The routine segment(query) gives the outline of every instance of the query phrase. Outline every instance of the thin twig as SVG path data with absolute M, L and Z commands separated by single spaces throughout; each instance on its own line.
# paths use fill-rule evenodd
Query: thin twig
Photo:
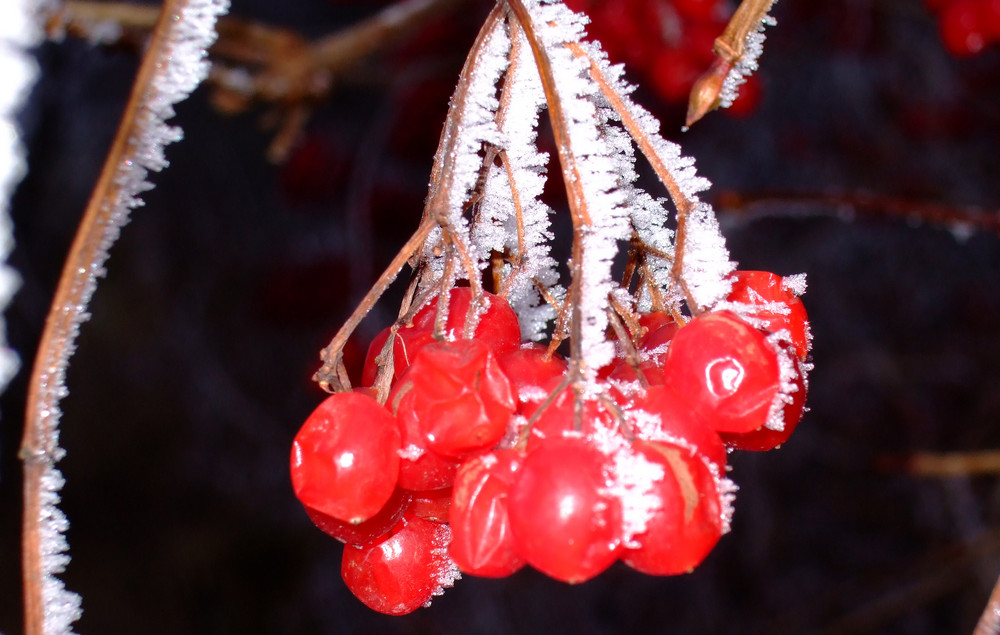
M 724 82 L 733 68 L 746 54 L 745 47 L 748 35 L 759 26 L 775 0 L 743 0 L 737 8 L 722 34 L 715 40 L 713 48 L 716 59 L 710 67 L 695 83 L 691 90 L 685 124 L 688 128 L 718 106 Z
M 321 352 L 322 367 L 312 377 L 326 392 L 338 392 L 342 387 L 336 368 L 341 364 L 343 348 L 346 344 L 350 336 L 377 301 L 385 292 L 411 258 L 423 245 L 424 241 L 436 224 L 433 220 L 425 218 L 417 230 L 403 246 L 331 341 Z
M 920 452 L 914 453 L 899 459 L 887 459 L 882 462 L 888 467 L 897 467 L 909 473 L 921 476 L 934 477 L 950 477 L 959 476 L 966 477 L 980 475 L 995 475 L 1000 474 L 1000 450 L 985 450 L 987 451 L 942 453 Z
M 623 125 L 651 166 L 661 182 L 667 190 L 677 212 L 677 226 L 675 234 L 675 252 L 671 275 L 677 285 L 683 292 L 692 313 L 696 315 L 702 310 L 694 300 L 689 288 L 682 275 L 684 246 L 686 237 L 686 219 L 694 208 L 694 201 L 685 195 L 680 185 L 657 151 L 653 142 L 639 124 L 630 107 L 609 82 L 598 64 L 580 44 L 570 43 L 568 47 L 576 57 L 586 57 L 589 62 L 589 72 L 611 107 L 621 119 Z
M 121 122 L 98 181 L 82 219 L 67 258 L 44 328 L 29 383 L 24 434 L 20 452 L 24 465 L 24 508 L 22 550 L 24 585 L 25 633 L 39 635 L 50 628 L 51 612 L 65 609 L 49 604 L 60 590 L 49 587 L 46 558 L 59 557 L 51 553 L 53 536 L 44 537 L 53 518 L 45 518 L 45 507 L 54 505 L 42 497 L 56 495 L 42 480 L 59 474 L 54 467 L 63 452 L 58 445 L 59 400 L 66 394 L 65 374 L 82 321 L 109 252 L 129 209 L 139 204 L 137 197 L 145 186 L 146 170 L 160 169 L 165 164 L 155 155 L 177 134 L 164 126 L 163 119 L 172 115 L 171 105 L 184 98 L 200 80 L 200 56 L 214 37 L 215 17 L 226 10 L 227 3 L 199 7 L 199 11 L 189 14 L 190 0 L 168 0 L 159 16 L 149 48 L 145 52 Z M 182 72 L 191 80 L 178 83 L 174 78 Z M 191 34 L 208 28 L 201 38 Z
M 717 198 L 719 212 L 733 215 L 790 216 L 800 214 L 857 214 L 878 218 L 886 218 L 925 223 L 942 227 L 963 234 L 973 231 L 987 232 L 1000 235 L 1000 209 L 993 207 L 936 203 L 863 192 L 789 192 L 785 191 L 739 192 L 720 192 Z

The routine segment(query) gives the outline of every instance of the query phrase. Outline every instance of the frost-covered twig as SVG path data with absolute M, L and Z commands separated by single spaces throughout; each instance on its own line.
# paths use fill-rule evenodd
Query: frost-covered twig
M 716 59 L 711 66 L 696 82 L 691 91 L 685 126 L 690 126 L 716 107 L 729 107 L 737 97 L 739 88 L 758 67 L 758 59 L 763 49 L 764 27 L 776 24 L 775 20 L 767 14 L 776 0 L 742 0 L 724 31 L 715 41 L 714 48 Z
M 214 41 L 216 18 L 228 10 L 228 0 L 168 0 L 139 70 L 121 125 L 70 251 L 43 331 L 30 382 L 21 457 L 24 462 L 24 516 L 23 557 L 25 596 L 25 632 L 32 635 L 69 633 L 81 612 L 79 595 L 67 591 L 57 576 L 69 560 L 64 532 L 69 524 L 57 507 L 63 479 L 55 464 L 65 455 L 58 442 L 59 402 L 67 393 L 65 374 L 81 324 L 88 318 L 87 308 L 111 248 L 132 209 L 142 204 L 140 193 L 152 188 L 147 172 L 160 170 L 169 165 L 164 155 L 164 146 L 183 137 L 180 129 L 164 123 L 174 115 L 173 106 L 187 97 L 208 73 L 207 48 Z

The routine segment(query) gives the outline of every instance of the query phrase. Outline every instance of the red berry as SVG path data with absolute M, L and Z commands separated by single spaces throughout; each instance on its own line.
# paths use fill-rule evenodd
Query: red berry
M 369 345 L 363 367 L 362 374 L 362 386 L 372 386 L 376 379 L 378 368 L 375 359 L 381 352 L 391 332 L 391 327 L 387 327 L 378 333 Z
M 413 492 L 413 499 L 410 508 L 415 516 L 427 520 L 440 523 L 449 523 L 452 493 L 451 487 L 443 489 L 420 492 Z
M 647 461 L 662 468 L 663 476 L 654 480 L 648 494 L 655 502 L 651 515 L 646 519 L 645 530 L 635 535 L 622 553 L 622 560 L 632 568 L 651 575 L 671 575 L 689 572 L 703 560 L 719 540 L 726 525 L 716 477 L 703 462 L 670 444 L 637 442 L 633 451 Z
M 988 41 L 1000 41 L 1000 0 L 981 0 L 979 22 L 983 30 Z
M 528 439 L 527 448 L 529 452 L 545 442 L 568 435 L 604 439 L 616 435 L 617 422 L 606 404 L 597 399 L 584 399 L 580 411 L 580 421 L 576 422 L 576 408 L 573 389 L 568 387 L 561 392 L 538 416 L 531 424 L 531 430 Z M 540 408 L 540 404 L 528 404 L 523 415 L 530 420 Z M 558 381 L 550 385 L 550 391 L 558 386 Z
M 407 391 L 412 393 L 411 407 L 399 412 L 401 418 L 414 417 L 427 448 L 440 455 L 450 457 L 462 457 L 471 452 L 491 448 L 503 437 L 516 406 L 509 382 L 499 366 L 492 352 L 478 340 L 460 340 L 453 342 L 436 342 L 425 347 L 400 379 L 398 389 L 400 393 Z
M 390 395 L 389 401 L 397 415 L 401 437 L 400 463 L 398 480 L 399 486 L 412 491 L 420 491 L 433 490 L 450 487 L 460 463 L 456 460 L 441 456 L 428 450 L 425 437 L 420 429 L 419 420 L 413 413 L 414 393 L 411 389 L 403 394 L 397 391 Z
M 476 457 L 462 465 L 456 477 L 453 494 L 451 523 L 453 538 L 450 549 L 451 557 L 464 573 L 487 577 L 502 577 L 512 574 L 524 566 L 524 561 L 517 553 L 511 531 L 508 510 L 508 496 L 509 490 L 523 461 L 523 456 L 512 450 L 501 450 Z
M 621 395 L 626 402 L 632 394 L 641 390 L 638 375 L 632 365 L 627 361 L 621 361 L 607 377 L 607 382 L 616 388 L 612 391 Z M 644 361 L 639 364 L 639 368 L 648 386 L 661 385 L 665 382 L 662 364 L 655 361 Z
M 377 541 L 363 546 L 346 545 L 344 549 L 341 572 L 345 583 L 356 597 L 373 610 L 390 615 L 405 615 L 430 602 L 433 596 L 441 594 L 444 589 L 453 585 L 459 574 L 447 554 L 450 532 L 448 525 L 428 521 L 407 513 L 390 532 Z
M 517 552 L 531 565 L 550 576 L 566 582 L 579 583 L 596 576 L 615 561 L 621 545 L 622 512 L 620 501 L 609 492 L 608 457 L 581 438 L 564 437 L 548 440 L 528 455 L 508 495 L 508 510 Z
M 565 374 L 568 364 L 562 356 L 554 354 L 547 358 L 548 347 L 538 344 L 532 343 L 498 355 L 497 360 L 502 370 L 509 380 L 517 403 L 517 410 L 522 412 L 525 404 L 539 404 L 547 397 L 553 381 L 561 379 Z
M 782 417 L 783 429 L 775 430 L 765 426 L 753 431 L 740 434 L 720 433 L 722 440 L 729 446 L 741 450 L 764 451 L 776 448 L 785 442 L 790 436 L 797 426 L 802 417 L 807 394 L 807 384 L 805 380 L 805 370 L 800 362 L 796 366 L 798 373 L 793 382 L 795 390 L 790 393 L 791 401 L 785 405 L 782 411 Z
M 395 419 L 384 407 L 367 395 L 350 392 L 330 396 L 310 415 L 294 439 L 291 455 L 291 479 L 296 496 L 306 506 L 342 521 L 358 524 L 377 514 L 393 493 L 399 471 L 400 436 Z
M 338 520 L 319 511 L 306 507 L 306 511 L 309 517 L 317 527 L 332 537 L 342 542 L 357 545 L 368 544 L 389 531 L 401 517 L 411 504 L 412 496 L 408 491 L 397 488 L 391 498 L 376 515 L 357 525 Z
M 766 271 L 737 271 L 734 275 L 733 287 L 726 301 L 747 305 L 745 312 L 747 320 L 771 333 L 787 329 L 796 353 L 800 359 L 804 360 L 808 354 L 810 343 L 808 318 L 804 305 L 794 292 L 786 287 L 782 277 Z
M 721 470 L 726 465 L 727 459 L 726 451 L 719 434 L 707 427 L 697 418 L 688 404 L 676 394 L 671 386 L 652 386 L 637 397 L 627 413 L 637 438 L 648 441 L 666 442 L 685 450 L 689 456 L 697 456 L 709 461 Z
M 480 317 L 473 338 L 495 353 L 500 353 L 518 348 L 520 344 L 520 326 L 516 315 L 505 299 L 488 292 L 482 291 L 488 307 Z M 415 314 L 411 324 L 402 326 L 398 329 L 393 346 L 394 377 L 399 378 L 423 347 L 435 341 L 433 334 L 438 305 L 436 296 Z M 468 287 L 456 287 L 449 292 L 448 316 L 445 322 L 443 335 L 446 340 L 461 340 L 464 336 L 464 327 L 472 298 L 472 290 Z M 363 383 L 367 385 L 374 381 L 377 370 L 374 359 L 381 351 L 390 331 L 389 327 L 378 334 L 369 347 L 363 372 Z
M 736 98 L 726 110 L 727 113 L 736 117 L 741 117 L 748 116 L 756 110 L 762 99 L 763 90 L 760 75 L 756 74 L 746 77 L 746 81 L 738 87 L 738 94 Z
M 941 15 L 939 25 L 942 39 L 947 49 L 955 56 L 970 56 L 980 52 L 986 44 L 986 38 L 984 27 L 981 23 L 981 13 L 977 0 L 956 0 L 945 7 Z
M 679 330 L 670 346 L 664 368 L 666 382 L 710 427 L 720 432 L 749 432 L 767 423 L 771 409 L 781 390 L 781 370 L 777 352 L 762 332 L 749 325 L 730 312 L 721 311 L 701 315 Z
M 640 343 L 644 341 L 656 331 L 663 327 L 672 327 L 674 333 L 680 327 L 669 313 L 659 312 L 652 312 L 640 314 L 638 320 L 640 325 L 644 330 L 639 338 Z M 667 342 L 673 335 L 664 338 L 663 342 Z

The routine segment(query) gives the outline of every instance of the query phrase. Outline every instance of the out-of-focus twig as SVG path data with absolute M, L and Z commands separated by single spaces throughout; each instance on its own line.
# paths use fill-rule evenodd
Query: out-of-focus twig
M 775 192 L 742 193 L 730 191 L 720 193 L 716 201 L 719 214 L 754 216 L 792 216 L 802 213 L 813 215 L 818 214 L 863 215 L 878 218 L 897 219 L 944 227 L 962 238 L 975 231 L 1000 234 L 1000 210 L 976 206 L 951 205 L 896 197 L 858 192 L 850 193 L 819 193 Z
M 985 450 L 987 451 L 941 453 L 919 452 L 896 458 L 887 458 L 882 460 L 882 468 L 894 471 L 902 471 L 919 476 L 936 477 L 965 477 L 981 475 L 1000 475 L 1000 450 Z
M 213 86 L 212 101 L 217 108 L 231 115 L 244 111 L 256 103 L 270 103 L 277 112 L 277 130 L 268 157 L 275 162 L 283 160 L 304 126 L 314 104 L 328 97 L 337 78 L 369 56 L 399 41 L 420 28 L 432 19 L 457 7 L 462 0 L 403 0 L 356 24 L 311 42 L 292 30 L 228 16 L 218 23 L 219 38 L 210 51 L 213 67 L 207 82 Z M 61 4 L 47 22 L 47 29 L 52 39 L 67 34 L 100 43 L 142 46 L 146 34 L 153 28 L 159 11 L 158 7 L 116 2 L 94 2 L 87 0 L 70 0 Z

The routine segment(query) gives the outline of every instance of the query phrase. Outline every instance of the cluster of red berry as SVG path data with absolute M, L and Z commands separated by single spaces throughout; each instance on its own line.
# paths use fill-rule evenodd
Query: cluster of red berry
M 959 57 L 974 55 L 982 51 L 988 44 L 1000 42 L 1000 0 L 926 0 L 927 6 L 938 15 L 941 37 L 949 52 Z
M 634 569 L 657 576 L 689 572 L 702 561 L 728 527 L 734 485 L 725 477 L 728 448 L 769 450 L 787 439 L 803 414 L 810 333 L 796 280 L 765 272 L 738 271 L 727 300 L 689 320 L 663 313 L 623 315 L 615 361 L 597 372 L 597 382 L 572 381 L 580 370 L 550 347 L 522 343 L 517 315 L 502 297 L 460 286 L 431 300 L 408 321 L 385 329 L 370 345 L 362 388 L 332 395 L 313 412 L 294 439 L 291 460 L 292 486 L 312 520 L 326 533 L 346 543 L 341 573 L 350 590 L 370 608 L 389 614 L 406 614 L 425 604 L 464 574 L 504 577 L 528 564 L 555 578 L 575 584 L 594 577 L 619 558 Z M 464 338 L 466 320 L 479 317 L 471 338 Z M 375 397 L 387 381 L 392 383 L 383 406 Z
M 566 4 L 574 10 L 587 14 L 592 19 L 588 29 L 592 37 L 599 40 L 612 61 L 625 63 L 630 71 L 641 74 L 643 85 L 651 89 L 666 102 L 686 104 L 693 85 L 714 61 L 713 42 L 724 30 L 733 8 L 725 0 L 567 0 Z M 728 110 L 735 115 L 752 112 L 760 98 L 759 79 L 753 74 L 740 89 L 740 95 Z

